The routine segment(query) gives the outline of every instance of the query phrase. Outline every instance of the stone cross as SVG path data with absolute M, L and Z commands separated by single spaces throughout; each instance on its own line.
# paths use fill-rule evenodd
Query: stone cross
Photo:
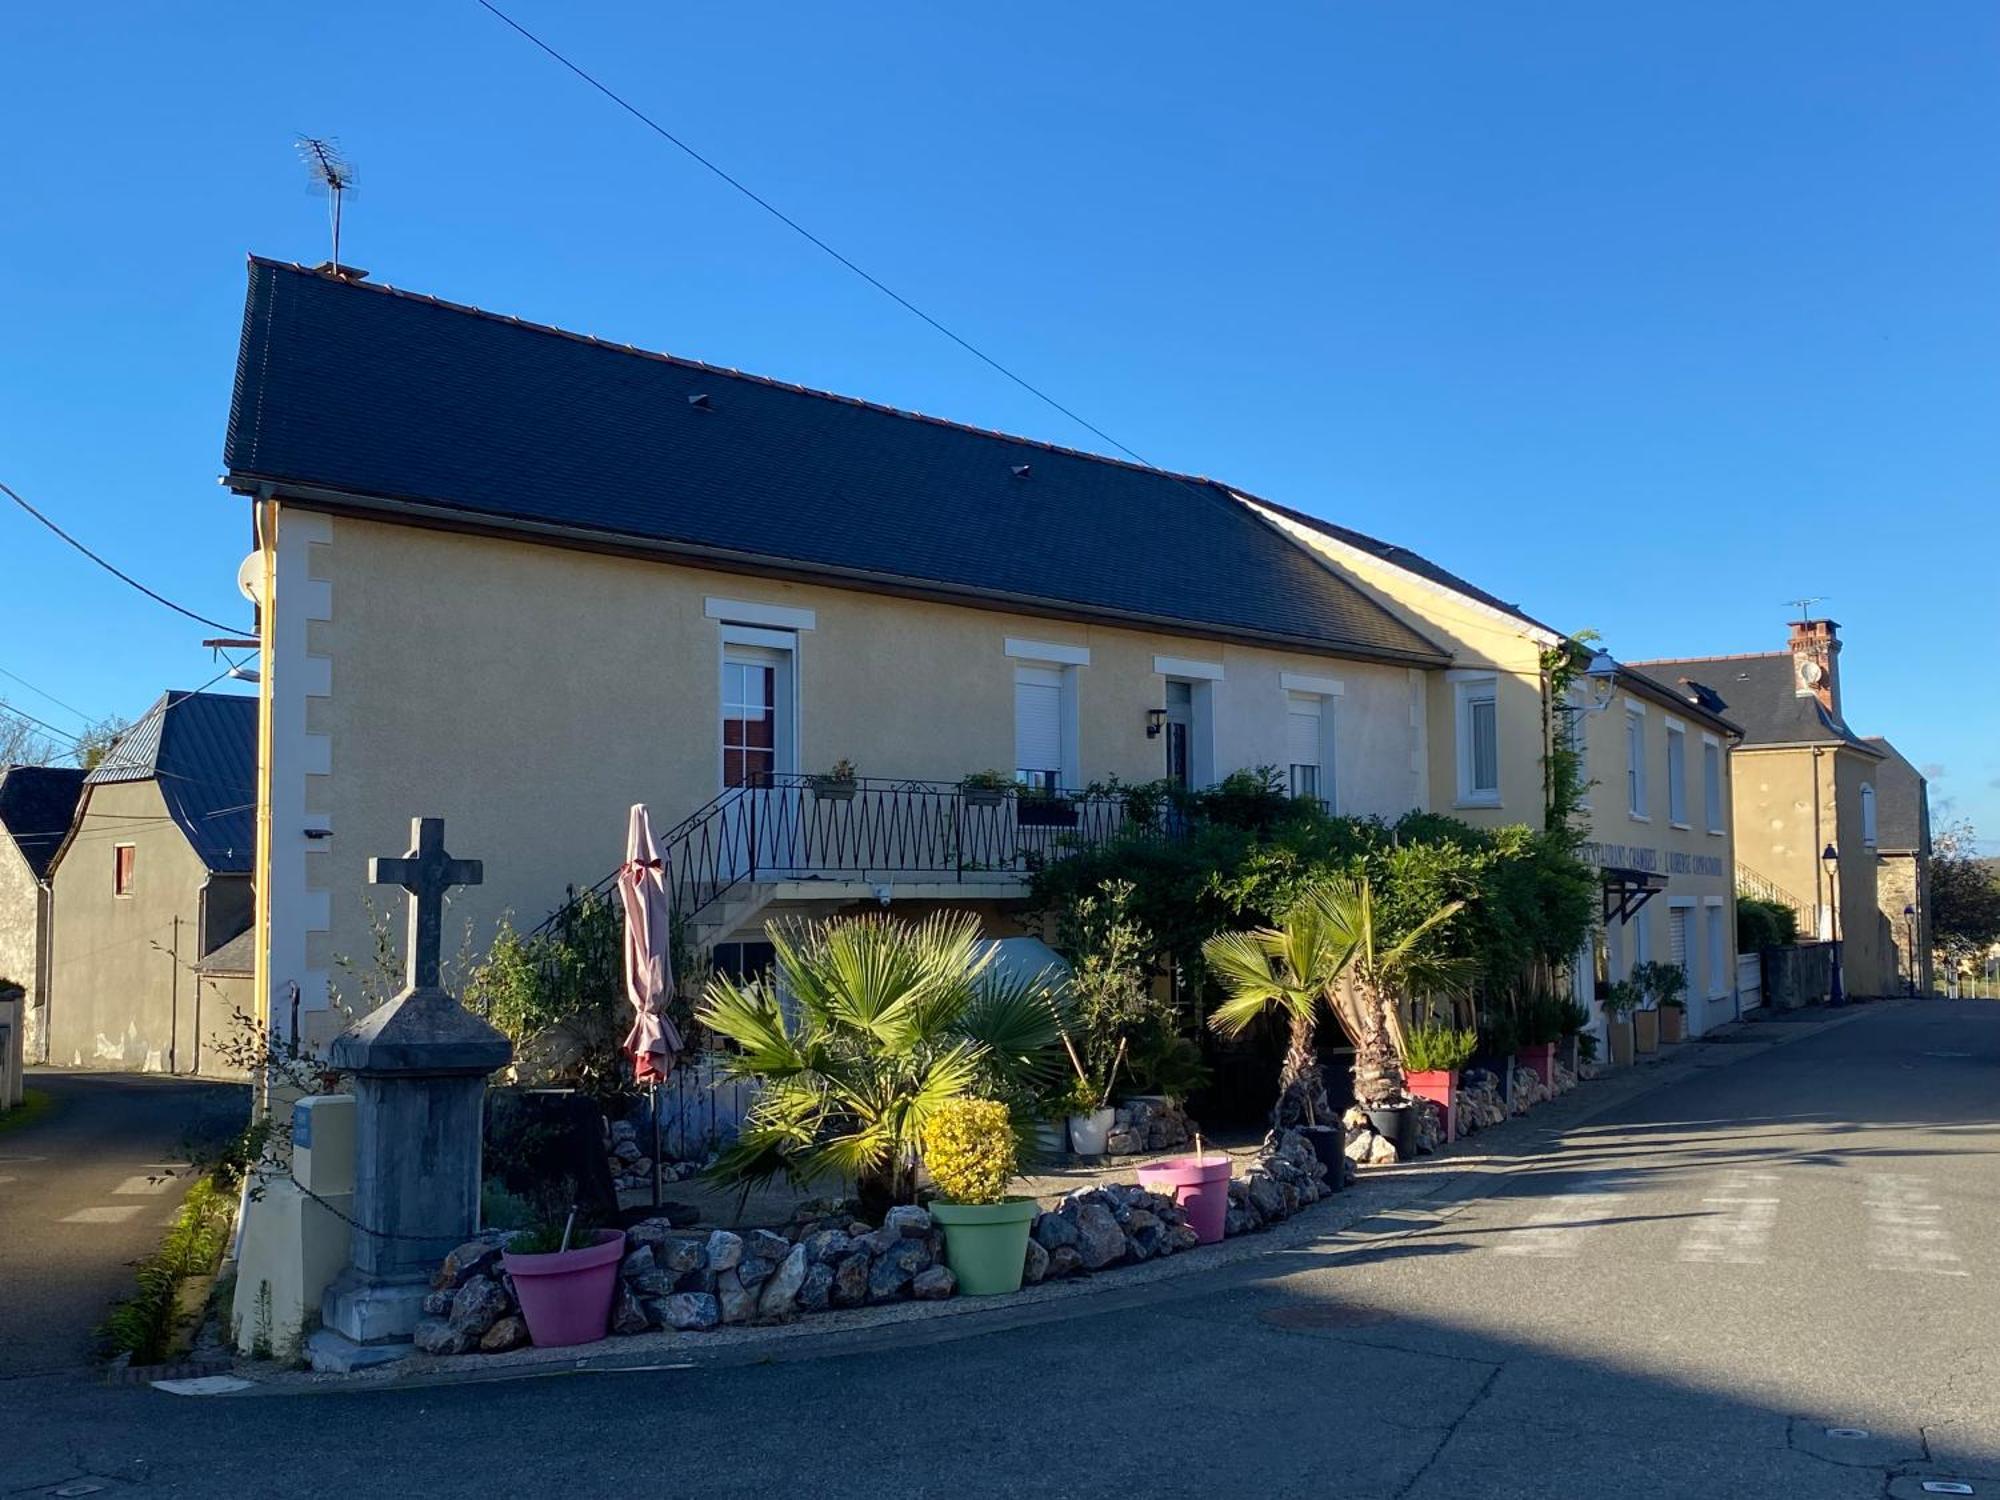
M 411 895 L 408 931 L 408 984 L 415 989 L 439 988 L 443 905 L 444 894 L 450 887 L 482 884 L 482 861 L 453 859 L 444 849 L 442 817 L 412 818 L 412 846 L 403 858 L 374 857 L 369 860 L 370 883 L 399 885 Z

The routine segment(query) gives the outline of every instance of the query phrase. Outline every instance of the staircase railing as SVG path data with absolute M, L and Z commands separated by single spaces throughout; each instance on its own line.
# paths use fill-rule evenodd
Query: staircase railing
M 1118 836 L 1175 837 L 1181 826 L 1177 815 L 1157 798 L 1135 800 L 1120 791 L 1049 792 L 1016 787 L 978 789 L 951 782 L 863 778 L 837 782 L 824 776 L 772 775 L 757 785 L 728 790 L 656 838 L 667 871 L 674 912 L 687 923 L 747 884 L 788 880 L 874 882 L 924 875 L 959 884 L 1029 874 L 1072 853 L 1097 848 Z M 590 887 L 592 894 L 607 894 L 616 882 L 616 869 Z M 545 930 L 561 915 L 560 907 L 537 931 Z
M 1816 929 L 1817 913 L 1814 907 L 1745 864 L 1738 862 L 1735 871 L 1735 882 L 1737 893 L 1789 907 L 1797 915 L 1800 933 L 1808 934 Z

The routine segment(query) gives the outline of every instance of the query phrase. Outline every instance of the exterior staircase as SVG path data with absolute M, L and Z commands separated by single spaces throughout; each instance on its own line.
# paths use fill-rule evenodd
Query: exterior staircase
M 1817 930 L 1818 916 L 1815 906 L 1802 900 L 1780 885 L 1739 861 L 1735 871 L 1735 883 L 1738 894 L 1770 902 L 1790 908 L 1797 916 L 1799 932 L 1803 936 L 1809 936 Z

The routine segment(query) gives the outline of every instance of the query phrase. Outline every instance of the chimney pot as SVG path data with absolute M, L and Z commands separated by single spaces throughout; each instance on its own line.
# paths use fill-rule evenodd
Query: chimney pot
M 1789 646 L 1794 662 L 1794 692 L 1801 697 L 1814 697 L 1836 724 L 1842 724 L 1838 661 L 1841 648 L 1837 622 L 1824 618 L 1795 621 L 1790 624 Z

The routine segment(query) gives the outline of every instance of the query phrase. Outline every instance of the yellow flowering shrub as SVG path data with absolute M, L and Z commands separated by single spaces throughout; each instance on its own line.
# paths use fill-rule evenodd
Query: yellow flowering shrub
M 942 1199 L 957 1204 L 994 1204 L 1004 1200 L 1007 1186 L 1017 1173 L 1017 1147 L 1008 1108 L 995 1100 L 960 1097 L 941 1106 L 926 1123 L 923 1134 L 924 1161 Z

